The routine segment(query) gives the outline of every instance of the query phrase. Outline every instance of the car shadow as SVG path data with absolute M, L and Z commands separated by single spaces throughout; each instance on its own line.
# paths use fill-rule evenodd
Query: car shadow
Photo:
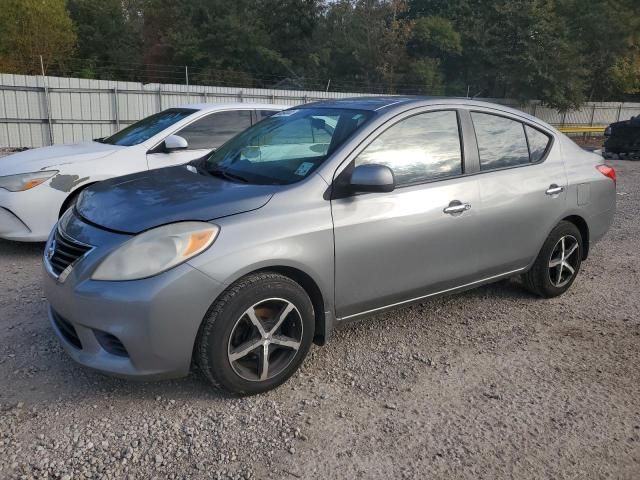
M 461 298 L 479 298 L 490 297 L 493 299 L 509 299 L 534 300 L 539 298 L 526 289 L 519 278 L 511 278 L 502 280 L 478 287 L 456 294 L 450 295 L 453 297 L 457 296 Z
M 32 257 L 43 253 L 45 242 L 20 242 L 4 240 L 0 239 L 0 256 L 27 257 Z

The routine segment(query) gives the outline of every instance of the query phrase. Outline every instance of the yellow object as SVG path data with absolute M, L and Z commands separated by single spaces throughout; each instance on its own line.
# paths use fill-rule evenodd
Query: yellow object
M 558 127 L 558 130 L 564 133 L 598 133 L 602 134 L 606 128 L 606 126 L 592 126 L 564 125 L 566 126 Z

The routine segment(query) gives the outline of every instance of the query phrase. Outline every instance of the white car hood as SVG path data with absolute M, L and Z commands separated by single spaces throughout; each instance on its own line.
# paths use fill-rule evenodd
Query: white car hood
M 0 176 L 31 172 L 49 169 L 47 168 L 55 169 L 56 166 L 98 159 L 120 150 L 127 148 L 122 146 L 105 144 L 91 141 L 68 145 L 56 145 L 28 150 L 0 158 Z

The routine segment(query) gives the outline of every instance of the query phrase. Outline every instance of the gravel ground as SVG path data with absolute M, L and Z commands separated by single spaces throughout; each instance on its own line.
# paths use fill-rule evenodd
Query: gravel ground
M 40 281 L 40 246 L 0 242 L 0 478 L 386 478 L 640 478 L 640 218 L 640 162 L 610 162 L 619 170 L 618 211 L 613 229 L 594 249 L 572 289 L 564 297 L 543 301 L 526 293 L 515 279 L 371 318 L 338 332 L 327 347 L 313 349 L 300 372 L 278 390 L 253 398 L 229 399 L 215 393 L 195 374 L 183 380 L 155 383 L 133 383 L 106 377 L 79 367 L 67 358 L 48 327 Z

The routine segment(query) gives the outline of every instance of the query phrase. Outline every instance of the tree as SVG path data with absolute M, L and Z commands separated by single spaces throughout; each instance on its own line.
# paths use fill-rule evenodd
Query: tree
M 572 38 L 566 17 L 558 7 L 557 0 L 461 0 L 457 2 L 449 2 L 445 0 L 412 0 L 409 11 L 411 16 L 418 17 L 427 13 L 449 19 L 461 36 L 463 53 L 457 58 L 451 58 L 445 70 L 448 77 L 468 86 L 471 94 L 487 97 L 507 97 L 521 100 L 538 99 L 553 107 L 564 109 L 576 106 L 583 101 L 586 87 L 585 72 L 576 43 Z
M 287 73 L 290 63 L 272 46 L 270 34 L 265 28 L 256 8 L 256 0 L 237 0 L 233 2 L 218 0 L 195 0 L 185 4 L 167 0 L 148 0 L 144 12 L 144 62 L 150 64 L 159 63 L 172 65 L 189 65 L 199 82 L 235 83 L 253 81 L 258 86 L 263 86 L 269 80 Z
M 321 19 L 323 0 L 256 0 L 258 15 L 265 31 L 268 33 L 270 47 L 279 53 L 282 58 L 287 59 L 291 69 L 290 73 L 296 76 L 303 76 L 310 63 L 315 61 L 312 56 L 313 46 L 313 36 Z
M 406 43 L 409 37 L 410 30 L 403 16 L 407 3 L 403 0 L 382 1 L 378 0 L 341 0 L 328 5 L 314 37 L 315 55 L 317 59 L 316 75 L 330 81 L 334 88 L 350 91 L 388 92 L 396 93 L 403 79 L 406 62 Z
M 51 64 L 65 62 L 73 50 L 76 38 L 72 22 L 66 9 L 64 0 L 0 0 L 0 53 L 0 69 L 5 72 L 10 72 L 31 74 L 40 73 L 39 55 L 43 57 L 45 71 Z
M 75 66 L 74 70 L 81 72 L 82 76 L 89 77 L 98 75 L 102 78 L 131 78 L 130 73 L 136 70 L 135 64 L 140 63 L 142 59 L 142 0 L 68 0 L 69 13 L 76 27 L 77 37 L 76 55 L 82 60 Z
M 633 58 L 639 48 L 640 11 L 636 0 L 559 0 L 560 14 L 567 18 L 570 31 L 578 50 L 578 54 L 586 71 L 586 81 L 588 85 L 587 98 L 595 100 L 609 100 L 621 95 L 627 90 L 625 86 L 630 80 L 633 84 Z
M 411 37 L 408 45 L 414 59 L 409 65 L 410 73 L 407 77 L 425 90 L 425 92 L 434 95 L 443 95 L 447 92 L 444 68 L 451 60 L 462 53 L 462 42 L 460 34 L 456 31 L 451 21 L 441 17 L 434 16 L 417 18 L 413 24 Z

